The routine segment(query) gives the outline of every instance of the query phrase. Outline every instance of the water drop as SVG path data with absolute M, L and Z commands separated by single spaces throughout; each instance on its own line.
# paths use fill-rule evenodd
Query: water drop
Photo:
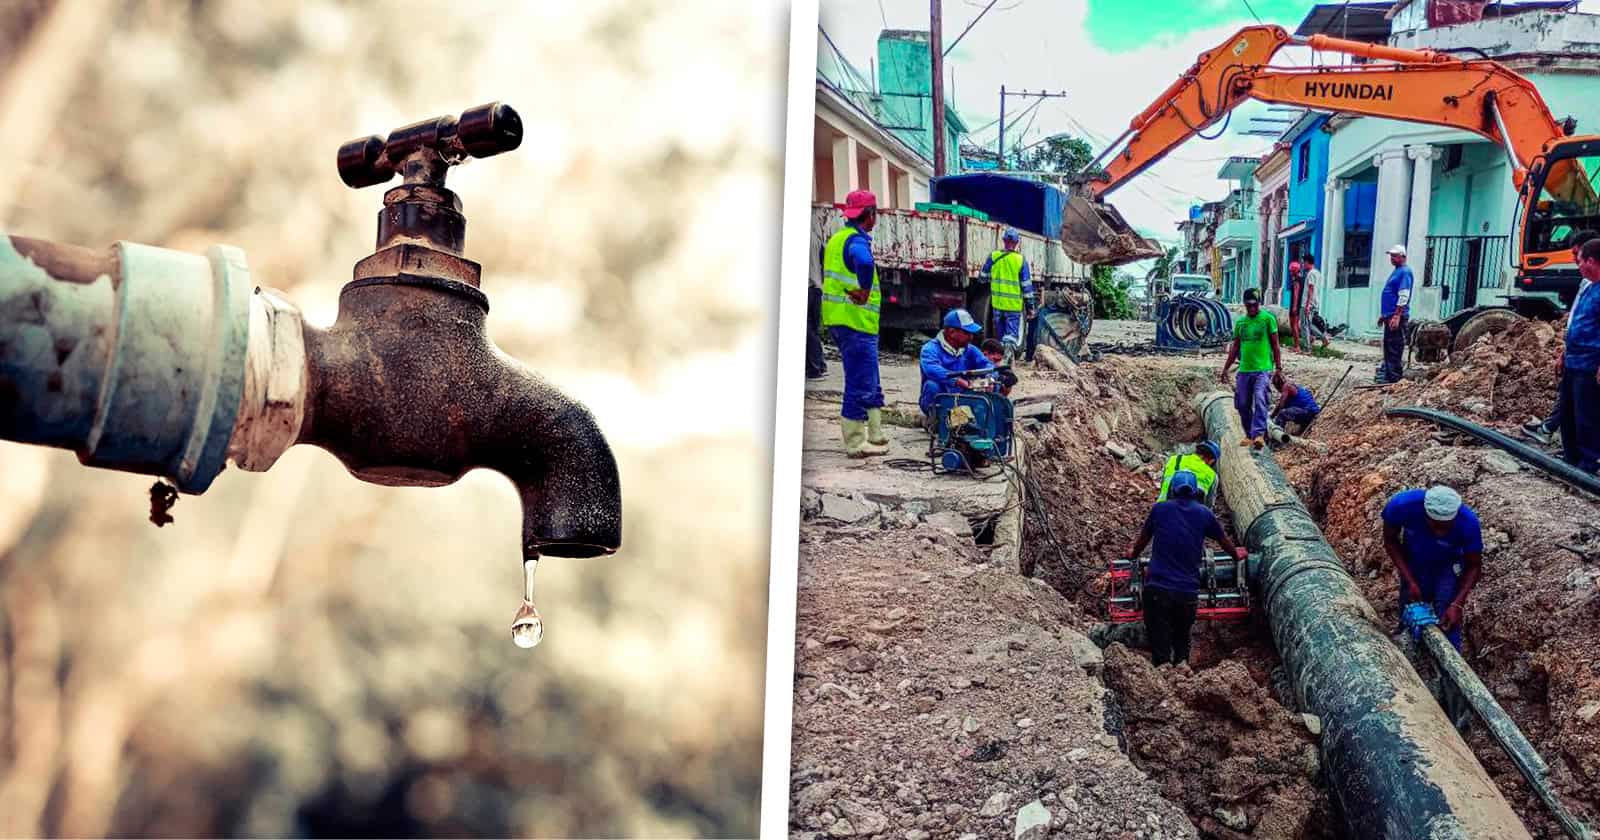
M 538 561 L 538 555 L 530 555 L 524 561 L 524 595 L 522 603 L 514 617 L 511 628 L 512 640 L 519 648 L 530 649 L 536 646 L 542 640 L 544 625 L 541 617 L 533 602 L 533 593 L 534 577 Z

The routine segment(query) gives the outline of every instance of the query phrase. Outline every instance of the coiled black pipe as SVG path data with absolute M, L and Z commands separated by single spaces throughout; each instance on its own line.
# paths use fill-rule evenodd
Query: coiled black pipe
M 1218 301 L 1198 295 L 1188 294 L 1175 294 L 1160 302 L 1156 315 L 1157 323 L 1156 347 L 1190 349 L 1221 344 L 1232 338 L 1232 314 Z
M 1390 408 L 1386 410 L 1386 416 L 1405 417 L 1427 420 L 1468 435 L 1500 449 L 1534 467 L 1547 475 L 1600 498 L 1600 479 L 1528 445 L 1491 429 L 1471 422 L 1450 413 L 1416 406 Z

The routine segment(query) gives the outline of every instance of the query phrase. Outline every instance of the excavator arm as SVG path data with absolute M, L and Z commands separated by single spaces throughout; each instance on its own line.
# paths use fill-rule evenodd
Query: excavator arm
M 1240 104 L 1249 99 L 1329 111 L 1439 125 L 1473 132 L 1502 146 L 1511 161 L 1514 184 L 1521 188 L 1535 159 L 1566 134 L 1530 81 L 1493 60 L 1460 58 L 1430 50 L 1412 50 L 1315 35 L 1304 41 L 1295 41 L 1281 26 L 1248 26 L 1197 58 L 1196 62 L 1133 120 L 1124 134 L 1104 153 L 1103 175 L 1087 182 L 1068 205 L 1061 239 L 1070 256 L 1088 263 L 1118 249 L 1104 237 L 1106 225 L 1098 220 L 1114 213 L 1103 197 L 1162 159 L 1177 146 L 1224 120 Z M 1294 44 L 1376 60 L 1384 63 L 1298 68 L 1271 67 L 1269 62 L 1284 46 Z M 1594 189 L 1577 166 L 1552 168 L 1544 190 L 1577 204 L 1596 204 Z
M 1227 117 L 1233 108 L 1250 99 L 1322 110 L 1424 123 L 1467 130 L 1494 141 L 1508 152 L 1519 188 L 1528 169 L 1550 140 L 1565 136 L 1532 82 L 1491 59 L 1462 59 L 1429 50 L 1410 50 L 1316 35 L 1303 42 L 1294 42 L 1281 26 L 1246 27 L 1216 48 L 1202 54 L 1196 64 L 1132 121 L 1124 146 L 1105 164 L 1106 178 L 1090 182 L 1092 196 L 1100 198 L 1149 167 L 1181 143 Z M 1266 64 L 1279 49 L 1289 43 L 1393 62 L 1304 68 L 1272 68 Z

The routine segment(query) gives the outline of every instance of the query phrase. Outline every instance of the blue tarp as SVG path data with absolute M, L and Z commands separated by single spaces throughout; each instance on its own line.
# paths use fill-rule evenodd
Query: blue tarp
M 1062 190 L 1050 185 L 1014 177 L 995 174 L 964 174 L 933 179 L 931 200 L 935 203 L 957 203 L 982 211 L 998 222 L 1051 239 L 1059 239 L 1066 196 Z

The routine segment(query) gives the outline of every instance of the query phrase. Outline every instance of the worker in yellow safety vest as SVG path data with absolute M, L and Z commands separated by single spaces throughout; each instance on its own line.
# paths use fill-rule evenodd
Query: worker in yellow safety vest
M 842 436 L 846 452 L 852 459 L 885 454 L 888 441 L 882 429 L 881 411 L 884 401 L 879 379 L 878 340 L 881 294 L 872 253 L 870 234 L 877 220 L 876 195 L 865 189 L 850 192 L 841 208 L 846 221 L 844 226 L 830 237 L 821 249 L 822 287 L 821 320 L 840 353 L 844 376 L 841 416 Z
M 1203 500 L 1208 498 L 1216 477 L 1215 466 L 1221 451 L 1215 442 L 1209 440 L 1205 440 L 1197 444 L 1193 453 L 1182 453 L 1171 456 L 1165 463 L 1157 502 L 1166 501 L 1172 477 L 1177 471 L 1188 471 L 1194 474 L 1199 491 L 1198 497 Z
M 1009 365 L 1022 340 L 1021 327 L 1024 310 L 1031 325 L 1035 308 L 1034 293 L 1028 264 L 1019 250 L 1020 236 L 1015 229 L 1007 228 L 1002 237 L 1003 248 L 992 253 L 984 265 L 983 274 L 989 278 L 991 309 L 996 332 L 1004 347 L 1004 363 Z

